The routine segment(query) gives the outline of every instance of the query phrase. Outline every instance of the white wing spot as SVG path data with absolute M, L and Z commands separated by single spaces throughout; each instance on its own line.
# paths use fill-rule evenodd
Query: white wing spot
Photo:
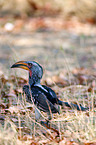
M 49 92 L 40 84 L 36 84 L 33 86 L 37 86 L 46 92 Z

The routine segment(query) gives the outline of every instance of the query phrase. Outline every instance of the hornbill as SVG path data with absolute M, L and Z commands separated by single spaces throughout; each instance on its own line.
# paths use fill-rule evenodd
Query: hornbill
M 50 120 L 52 117 L 52 113 L 59 113 L 59 105 L 64 106 L 71 107 L 69 108 L 74 108 L 80 111 L 84 111 L 88 109 L 89 108 L 86 108 L 76 104 L 65 102 L 62 101 L 58 99 L 54 91 L 50 88 L 44 85 L 42 85 L 41 86 L 40 81 L 43 75 L 43 70 L 42 66 L 37 63 L 38 62 L 32 61 L 21 61 L 17 62 L 10 67 L 13 68 L 21 68 L 29 71 L 29 85 L 24 85 L 23 90 L 26 95 L 26 97 L 27 101 L 32 103 L 32 101 L 33 101 L 36 107 L 40 110 L 47 113 L 49 117 L 48 119 Z M 35 107 L 35 114 L 36 120 L 39 119 L 40 115 L 40 111 L 39 113 Z

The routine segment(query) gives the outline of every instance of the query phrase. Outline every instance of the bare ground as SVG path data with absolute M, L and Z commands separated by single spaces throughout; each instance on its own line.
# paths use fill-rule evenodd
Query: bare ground
M 64 71 L 70 72 L 76 68 L 84 67 L 84 71 L 87 67 L 87 71 L 90 70 L 90 77 L 86 79 L 86 71 L 85 71 L 85 75 L 83 78 L 83 81 L 89 80 L 93 88 L 86 85 L 84 86 L 82 82 L 80 85 L 69 85 L 69 82 L 66 86 L 66 79 L 59 81 L 62 86 L 62 81 L 66 87 L 59 87 L 55 85 L 50 87 L 55 90 L 56 94 L 60 96 L 62 100 L 67 101 L 74 102 L 72 101 L 78 102 L 88 107 L 89 104 L 92 104 L 92 98 L 95 103 L 94 99 L 96 95 L 94 92 L 96 91 L 94 81 L 96 79 L 88 80 L 91 76 L 91 71 L 95 73 L 96 67 L 96 48 L 95 44 L 96 44 L 95 38 L 96 38 L 95 34 L 86 35 L 84 34 L 79 34 L 63 30 L 58 32 L 54 31 L 50 29 L 43 29 L 38 31 L 32 32 L 26 32 L 22 31 L 19 33 L 12 33 L 2 32 L 0 36 L 0 72 L 1 74 L 3 69 L 5 77 L 7 73 L 10 77 L 7 80 L 6 77 L 0 81 L 4 80 L 5 86 L 4 90 L 7 95 L 5 93 L 5 97 L 11 98 L 11 104 L 13 100 L 13 104 L 7 105 L 7 109 L 10 105 L 9 111 L 13 111 L 10 113 L 15 115 L 11 116 L 8 114 L 2 112 L 1 121 L 0 121 L 3 125 L 5 119 L 8 115 L 8 117 L 13 119 L 12 121 L 17 123 L 21 131 L 21 127 L 18 120 L 18 114 L 22 111 L 23 115 L 21 115 L 21 122 L 25 123 L 23 127 L 27 126 L 27 132 L 29 128 L 29 134 L 34 133 L 32 124 L 34 121 L 34 111 L 30 110 L 32 117 L 30 117 L 25 108 L 21 109 L 19 105 L 15 106 L 16 102 L 15 97 L 18 98 L 17 95 L 21 91 L 21 87 L 18 80 L 20 79 L 22 86 L 22 78 L 17 79 L 19 78 L 14 75 L 12 79 L 10 74 L 14 74 L 14 70 L 10 69 L 10 66 L 15 62 L 21 60 L 34 60 L 40 63 L 43 67 L 45 71 L 45 78 L 52 75 L 58 74 L 63 71 L 63 79 L 64 77 Z M 76 141 L 85 142 L 86 140 L 91 141 L 96 141 L 96 132 L 94 128 L 94 123 L 90 123 L 90 118 L 92 118 L 96 123 L 95 112 L 93 118 L 91 116 L 92 110 L 86 114 L 80 113 L 76 113 L 71 111 L 65 113 L 65 110 L 61 111 L 60 116 L 56 115 L 52 121 L 53 121 L 55 125 L 58 123 L 61 133 L 62 140 L 61 141 L 63 145 L 65 141 L 66 142 L 64 137 L 70 138 L 71 141 Z M 39 128 L 35 130 L 36 134 L 40 133 L 40 136 L 38 138 L 38 142 L 42 141 L 41 127 L 39 125 Z M 27 78 L 25 71 L 16 69 L 16 73 L 21 77 L 23 75 Z M 17 87 L 18 92 L 17 94 L 11 94 L 10 95 L 10 90 L 13 92 L 14 87 Z M 3 96 L 3 101 L 2 105 L 6 108 L 6 103 L 8 103 Z M 1 133 L 3 135 L 2 140 L 6 141 L 6 135 Z M 55 77 L 55 82 L 57 78 L 57 84 L 58 82 L 58 77 Z M 31 143 L 34 137 L 31 135 Z M 50 142 L 45 140 L 44 136 L 43 142 Z M 10 88 L 8 86 L 11 82 L 12 84 Z M 76 78 L 82 80 L 82 78 L 78 78 L 78 74 Z M 17 133 L 14 131 L 13 137 Z M 84 132 L 81 131 L 84 126 Z M 9 141 L 12 140 L 9 136 Z M 1 84 L 1 86 L 1 91 L 3 88 Z M 14 113 L 17 113 L 17 117 Z M 85 120 L 87 115 L 87 121 Z M 18 134 L 17 136 L 18 140 L 19 138 Z M 62 77 L 62 72 L 60 76 Z M 89 97 L 89 102 L 87 101 Z M 9 82 L 6 84 L 8 80 Z M 92 130 L 93 128 L 93 132 L 91 132 Z M 6 129 L 5 131 L 4 133 L 6 133 Z M 89 130 L 91 130 L 90 132 L 89 134 Z M 52 142 L 51 140 L 51 144 L 53 144 Z M 72 80 L 75 81 L 76 79 Z M 37 140 L 37 138 L 34 139 Z M 15 77 L 15 82 L 14 80 Z M 24 79 L 23 82 L 24 84 Z M 16 109 L 17 106 L 17 111 Z M 20 90 L 19 89 L 20 86 Z
M 83 67 L 92 69 L 96 67 L 96 36 L 94 35 L 88 35 L 80 34 L 82 35 L 77 34 L 67 31 L 63 30 L 58 32 L 50 30 L 39 30 L 41 31 L 33 32 L 23 32 L 15 34 L 5 32 L 0 34 L 0 66 L 3 71 L 7 71 L 6 70 L 10 71 L 10 67 L 15 61 L 24 60 L 34 60 L 40 63 L 44 68 L 45 69 L 52 72 L 57 72 L 57 73 L 62 70 L 67 69 L 71 70 L 76 67 Z

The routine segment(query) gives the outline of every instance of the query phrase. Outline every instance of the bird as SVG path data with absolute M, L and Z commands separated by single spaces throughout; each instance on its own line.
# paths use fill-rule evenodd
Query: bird
M 29 83 L 28 85 L 24 85 L 23 87 L 23 91 L 26 95 L 26 100 L 31 103 L 33 102 L 34 103 L 36 107 L 35 108 L 35 117 L 37 121 L 40 117 L 40 113 L 39 110 L 47 113 L 48 115 L 48 121 L 52 119 L 52 114 L 56 113 L 60 114 L 60 106 L 59 108 L 60 104 L 62 106 L 66 106 L 72 108 L 74 108 L 80 111 L 85 111 L 89 109 L 87 107 L 83 107 L 83 106 L 67 102 L 64 102 L 59 99 L 54 91 L 49 87 L 45 85 L 41 85 L 41 82 L 40 84 L 43 74 L 43 70 L 42 66 L 38 63 L 34 61 L 19 61 L 17 62 L 10 67 L 13 68 L 21 68 L 27 70 L 29 73 Z

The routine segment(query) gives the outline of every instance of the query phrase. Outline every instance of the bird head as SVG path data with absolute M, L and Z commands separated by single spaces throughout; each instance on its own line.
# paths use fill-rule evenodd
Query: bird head
M 43 69 L 37 62 L 33 61 L 21 61 L 17 62 L 10 67 L 13 68 L 21 68 L 27 70 L 28 70 L 29 74 L 29 84 L 31 85 L 37 83 L 39 83 L 41 78 L 42 78 L 43 74 Z

